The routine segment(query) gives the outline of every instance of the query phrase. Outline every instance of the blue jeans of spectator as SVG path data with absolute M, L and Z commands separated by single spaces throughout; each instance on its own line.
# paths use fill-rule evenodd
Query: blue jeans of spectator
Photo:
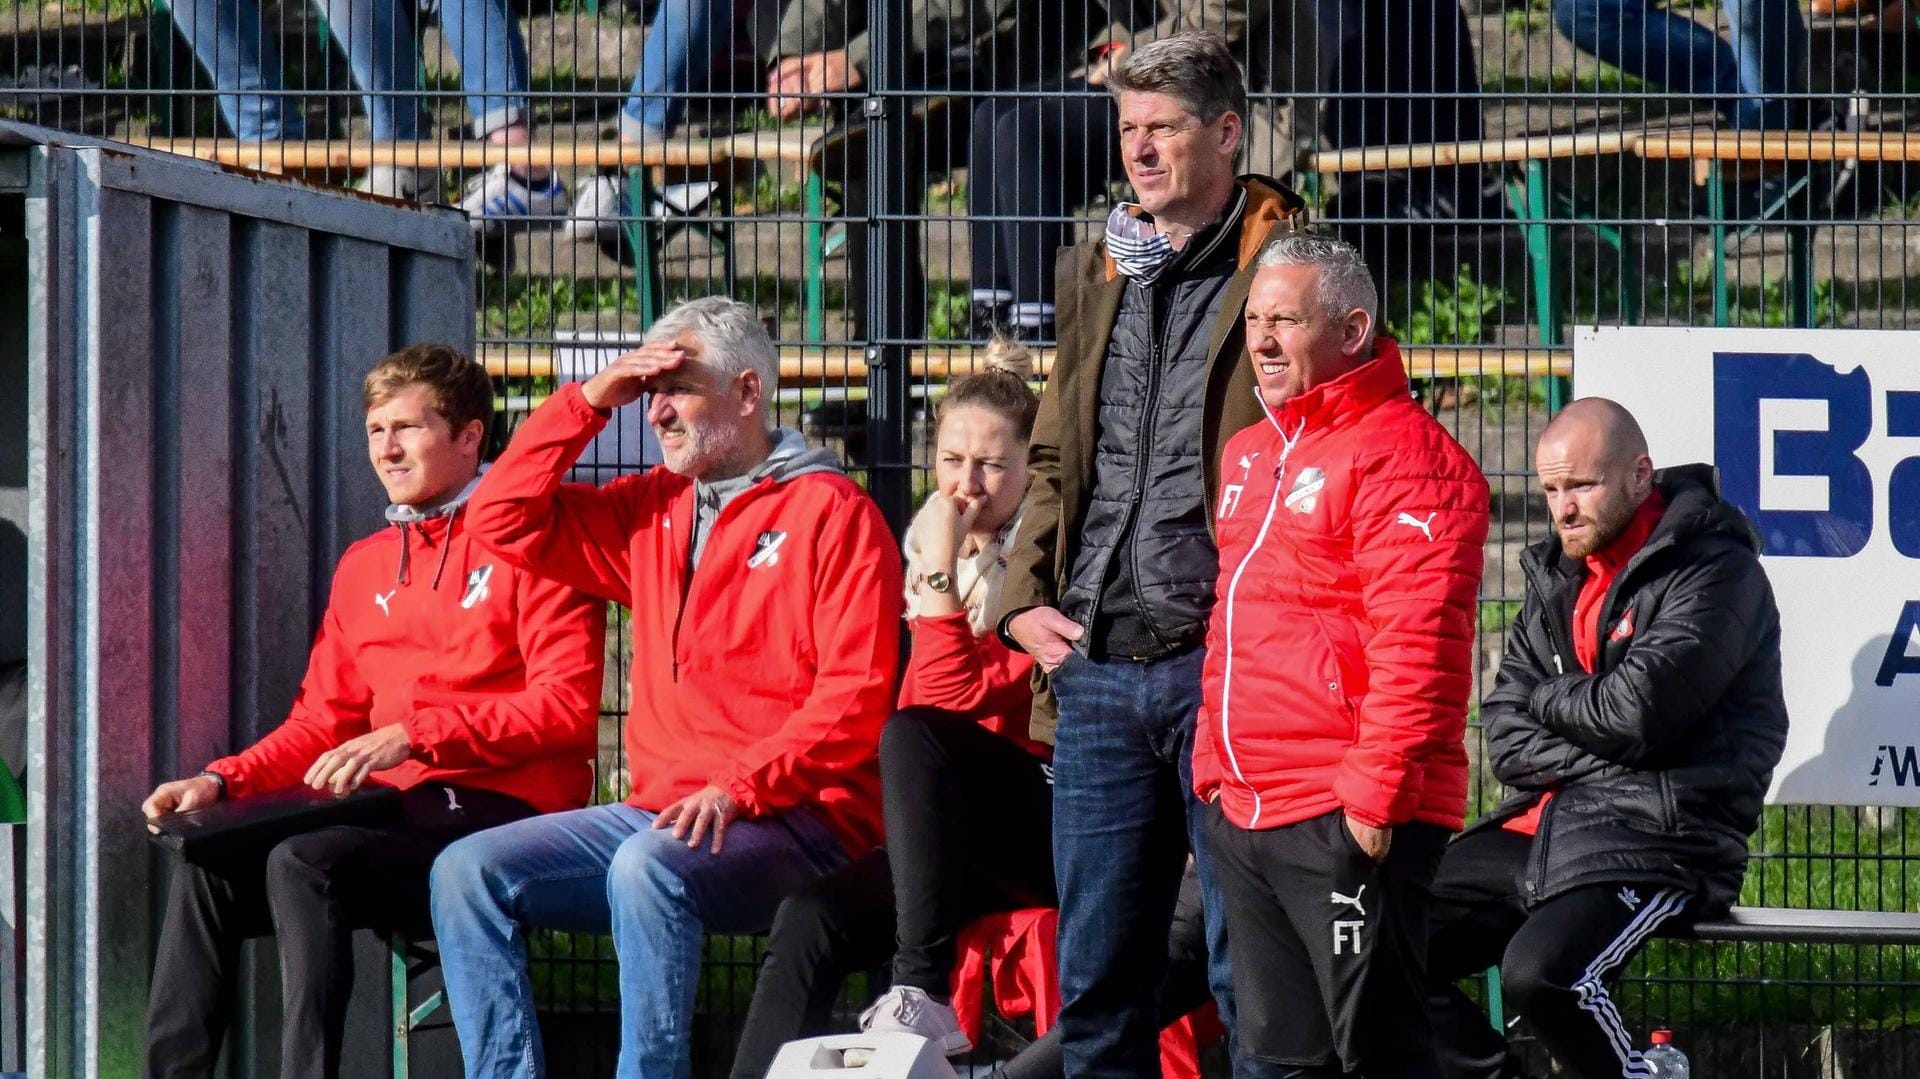
M 1800 90 L 1807 49 L 1807 30 L 1796 0 L 1723 0 L 1730 27 L 1730 42 L 1687 16 L 1656 9 L 1651 0 L 1555 0 L 1552 13 L 1557 26 L 1577 47 L 1653 85 L 1714 101 L 1715 107 L 1741 130 L 1781 129 L 1798 122 L 1796 103 L 1784 95 Z
M 1187 854 L 1193 852 L 1200 881 L 1208 945 L 1208 980 L 1230 1032 L 1233 1010 L 1220 889 L 1200 838 L 1204 808 L 1192 794 L 1191 753 L 1205 651 L 1198 647 L 1154 661 L 1092 660 L 1074 652 L 1050 679 L 1060 707 L 1054 761 L 1054 860 L 1060 903 L 1058 961 L 1062 1006 L 1059 1019 L 1066 1079 L 1158 1079 L 1158 998 L 1167 963 L 1167 941 Z
M 277 50 L 263 48 L 261 15 L 257 0 L 172 0 L 168 8 L 174 24 L 219 92 L 218 109 L 234 137 L 248 141 L 304 138 L 304 127 L 297 103 L 279 94 L 283 84 Z
M 832 833 L 804 808 L 775 818 L 736 821 L 728 828 L 722 853 L 690 848 L 668 830 L 653 830 L 654 813 L 617 803 L 538 817 L 475 834 L 450 846 L 435 863 L 431 877 L 433 917 L 449 999 L 469 1079 L 529 1079 L 546 1074 L 525 950 L 526 930 L 537 927 L 580 933 L 611 934 L 619 964 L 621 1046 L 615 1075 L 620 1079 L 687 1079 L 691 1026 L 705 933 L 765 932 L 785 895 L 845 863 L 847 854 Z
M 303 139 L 304 129 L 294 104 L 278 95 L 283 83 L 276 50 L 266 47 L 257 0 L 177 0 L 172 9 L 175 24 L 218 90 L 221 113 L 237 139 Z M 363 93 L 374 141 L 403 141 L 420 139 L 427 124 L 419 94 L 419 52 L 412 3 L 398 0 L 315 0 Z M 525 118 L 529 65 L 525 45 L 504 0 L 447 0 L 438 10 L 442 26 L 456 53 L 475 135 L 481 137 Z
M 705 78 L 718 54 L 731 47 L 733 0 L 662 0 L 647 30 L 639 65 L 619 121 L 622 138 L 639 142 L 645 130 L 668 131 L 685 115 L 685 94 L 692 89 L 695 77 Z

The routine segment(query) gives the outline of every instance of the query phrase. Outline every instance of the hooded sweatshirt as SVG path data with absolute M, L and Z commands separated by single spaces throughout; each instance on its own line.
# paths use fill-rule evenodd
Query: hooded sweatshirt
M 693 480 L 662 467 L 597 486 L 562 483 L 562 476 L 610 417 L 588 405 L 577 383 L 564 386 L 529 417 L 475 494 L 468 522 L 479 542 L 513 562 L 632 608 L 631 706 L 624 730 L 632 805 L 655 812 L 710 785 L 727 792 L 745 818 L 769 817 L 802 807 L 813 810 L 852 851 L 872 846 L 880 837 L 877 741 L 892 704 L 903 590 L 900 557 L 880 511 L 825 451 L 807 451 L 798 433 L 781 431 L 774 453 L 739 484 L 715 484 L 706 499 Z
M 406 729 L 412 757 L 394 768 L 372 774 L 370 781 L 404 789 L 429 781 L 490 790 L 518 798 L 540 813 L 580 807 L 589 800 L 604 657 L 605 620 L 602 605 L 590 597 L 507 564 L 472 542 L 463 511 L 475 484 L 471 485 L 443 505 L 427 508 L 392 506 L 386 513 L 391 526 L 350 546 L 336 567 L 325 612 L 301 688 L 286 721 L 248 749 L 210 764 L 234 798 L 296 785 L 319 755 L 359 735 L 397 723 Z

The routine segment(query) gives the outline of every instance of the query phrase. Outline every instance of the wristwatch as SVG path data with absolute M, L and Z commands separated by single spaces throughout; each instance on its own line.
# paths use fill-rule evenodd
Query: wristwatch
M 203 770 L 197 776 L 210 778 L 215 782 L 218 793 L 217 800 L 224 800 L 227 794 L 227 780 L 221 773 L 209 770 Z
M 952 585 L 951 575 L 943 571 L 935 571 L 926 575 L 925 582 L 932 591 L 943 594 L 951 591 Z

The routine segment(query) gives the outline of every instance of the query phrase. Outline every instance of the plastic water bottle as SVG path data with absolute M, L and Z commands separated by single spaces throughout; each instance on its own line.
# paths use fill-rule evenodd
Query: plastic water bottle
M 1655 1079 L 1690 1079 L 1690 1066 L 1686 1055 L 1672 1043 L 1673 1036 L 1669 1029 L 1655 1029 L 1650 1036 L 1651 1046 L 1642 1056 Z

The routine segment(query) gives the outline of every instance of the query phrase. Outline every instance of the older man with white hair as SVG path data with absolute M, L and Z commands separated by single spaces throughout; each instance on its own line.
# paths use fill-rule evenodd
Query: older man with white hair
M 798 433 L 773 429 L 769 405 L 778 379 L 778 354 L 750 308 L 726 298 L 688 301 L 657 321 L 644 343 L 583 384 L 566 385 L 528 419 L 473 497 L 467 516 L 473 536 L 509 562 L 631 607 L 634 649 L 625 748 L 631 791 L 626 800 L 486 831 L 449 847 L 432 871 L 434 923 L 468 1076 L 531 1077 L 545 1074 L 523 941 L 529 926 L 612 935 L 620 967 L 621 1079 L 668 1079 L 685 1073 L 703 934 L 763 932 L 785 894 L 880 842 L 877 740 L 891 704 L 903 590 L 899 553 L 878 509 L 826 451 L 808 449 Z M 561 483 L 561 477 L 617 409 L 643 397 L 666 463 L 598 487 Z

